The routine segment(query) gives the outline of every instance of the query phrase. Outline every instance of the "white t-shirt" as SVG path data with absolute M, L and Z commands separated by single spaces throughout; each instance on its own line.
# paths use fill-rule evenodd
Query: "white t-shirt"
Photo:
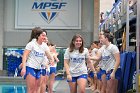
M 102 55 L 101 61 L 101 65 L 100 63 L 102 69 L 108 71 L 110 71 L 112 69 L 114 69 L 114 66 L 116 62 L 116 60 L 114 56 L 115 53 L 119 53 L 119 50 L 117 46 L 112 44 L 110 44 L 107 48 L 106 45 L 103 45 L 99 50 L 99 51 Z
M 69 65 L 70 75 L 71 73 L 72 77 L 76 77 L 82 75 L 83 74 L 87 74 L 87 70 L 86 61 L 85 62 L 86 58 L 90 57 L 89 56 L 89 53 L 87 48 L 84 48 L 84 49 L 83 53 L 79 53 L 79 50 L 74 50 L 73 52 L 69 52 L 69 48 L 67 48 L 64 55 L 64 59 L 69 59 Z
M 41 66 L 44 61 L 46 54 L 45 56 L 45 51 L 49 51 L 49 50 L 48 46 L 44 43 L 43 43 L 40 45 L 34 40 L 30 42 L 26 45 L 25 49 L 28 50 L 32 51 L 30 52 L 28 57 L 27 60 L 26 66 L 28 66 L 36 69 L 40 69 Z
M 41 68 L 43 69 L 47 69 L 46 68 L 47 65 L 49 69 L 49 61 L 46 55 L 42 64 L 41 63 Z
M 98 49 L 97 48 L 93 48 L 91 52 L 91 57 L 94 56 L 96 56 L 96 54 L 98 51 Z M 92 63 L 94 64 L 96 61 L 91 60 Z
M 41 68 L 44 69 L 46 68 L 46 66 L 49 62 L 49 61 L 46 55 L 45 58 L 42 64 L 41 63 Z M 47 45 L 47 51 L 51 51 L 50 50 L 47 44 L 43 42 L 41 42 L 45 45 Z M 34 38 L 33 37 L 32 42 L 36 42 L 36 40 L 38 39 Z M 48 66 L 48 68 L 49 68 L 49 67 Z
M 93 48 L 91 52 L 92 56 L 95 56 L 98 51 L 98 49 L 97 48 Z

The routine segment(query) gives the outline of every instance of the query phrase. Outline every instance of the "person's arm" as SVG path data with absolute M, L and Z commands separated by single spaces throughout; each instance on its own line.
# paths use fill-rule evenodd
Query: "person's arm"
M 45 53 L 48 59 L 50 64 L 53 64 L 54 63 L 54 59 L 50 52 L 51 51 L 45 51 Z
M 26 72 L 26 63 L 28 56 L 30 52 L 30 50 L 25 50 L 22 57 L 22 67 L 21 76 L 24 76 Z
M 115 64 L 112 72 L 110 76 L 112 80 L 113 79 L 115 78 L 115 74 L 117 70 L 120 65 L 120 57 L 119 48 L 118 50 L 117 46 L 114 46 L 112 50 L 112 52 L 111 52 L 115 59 Z
M 55 53 L 54 56 L 54 60 L 57 62 L 59 62 L 59 60 L 57 56 L 58 54 Z
M 69 70 L 69 59 L 64 59 L 64 67 L 66 72 L 67 78 L 67 80 L 72 81 L 72 77 Z
M 101 53 L 99 52 L 97 52 L 95 56 L 90 57 L 91 60 L 98 61 L 101 59 Z
M 92 63 L 91 64 L 91 60 L 88 58 L 86 58 L 86 61 L 89 68 L 95 73 L 96 73 L 96 71 Z
M 114 74 L 120 65 L 120 53 L 115 53 L 114 56 L 116 61 L 114 67 L 113 72 Z
M 97 60 L 99 61 L 94 61 L 94 65 L 93 63 L 94 67 L 95 67 L 99 66 L 98 65 L 101 60 Z
M 64 59 L 64 67 L 67 75 L 70 75 L 69 66 L 69 59 Z
M 49 59 L 48 61 L 47 57 L 45 57 L 43 63 L 42 63 L 45 67 L 46 68 L 48 69 L 49 65 Z

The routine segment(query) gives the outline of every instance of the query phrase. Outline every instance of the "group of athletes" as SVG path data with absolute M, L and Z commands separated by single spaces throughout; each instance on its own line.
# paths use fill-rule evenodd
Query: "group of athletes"
M 77 34 L 72 38 L 71 42 L 64 55 L 64 66 L 66 70 L 67 78 L 68 83 L 70 88 L 70 93 L 86 93 L 87 79 L 93 91 L 93 93 L 119 93 L 117 92 L 118 86 L 118 80 L 121 79 L 120 59 L 120 55 L 118 47 L 116 45 L 112 44 L 113 36 L 109 31 L 105 30 L 106 31 L 100 32 L 99 37 L 99 42 L 96 41 L 92 43 L 91 47 L 89 50 L 86 48 L 84 48 L 84 41 L 82 36 L 78 34 Z
M 101 42 L 93 42 L 93 47 L 91 47 L 91 51 L 84 47 L 84 41 L 83 37 L 79 34 L 74 35 L 70 43 L 70 44 L 66 50 L 64 56 L 64 66 L 66 73 L 67 77 L 67 81 L 69 85 L 70 89 L 70 93 L 86 93 L 87 80 L 89 81 L 94 93 L 117 93 L 118 81 L 120 79 L 121 75 L 121 70 L 119 66 L 120 64 L 120 54 L 118 49 L 116 45 L 112 44 L 111 41 L 113 40 L 113 36 L 107 31 L 103 31 L 105 32 L 100 32 L 99 37 L 99 41 Z M 20 66 L 22 68 L 21 72 L 21 76 L 22 76 L 26 79 L 27 91 L 29 93 L 45 93 L 46 91 L 46 85 L 48 88 L 48 93 L 53 93 L 53 85 L 55 81 L 56 67 L 59 60 L 57 57 L 58 54 L 55 49 L 55 45 L 51 44 L 48 40 L 47 36 L 47 32 L 39 27 L 35 27 L 34 29 L 33 27 L 31 34 L 30 39 L 25 48 L 22 59 L 22 62 Z M 101 46 L 96 46 L 99 45 Z

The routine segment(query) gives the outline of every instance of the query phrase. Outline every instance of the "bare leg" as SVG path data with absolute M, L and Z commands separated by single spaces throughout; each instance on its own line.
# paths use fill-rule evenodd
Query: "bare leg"
M 101 78 L 102 78 L 102 82 L 101 93 L 109 93 L 107 92 L 106 91 L 106 87 L 107 83 L 106 76 L 104 73 Z
M 52 73 L 49 78 L 49 82 L 48 91 L 49 93 L 53 93 L 53 87 L 55 80 L 55 73 Z
M 106 90 L 107 92 L 105 93 L 116 93 L 117 91 L 116 92 L 117 88 L 116 90 L 117 87 L 115 87 L 119 85 L 117 85 L 118 83 L 116 82 L 119 82 L 115 79 L 111 79 L 107 81 L 107 86 Z
M 46 91 L 46 76 L 42 76 L 41 74 L 40 86 L 40 92 L 38 93 L 45 93 Z
M 26 78 L 27 92 L 28 93 L 36 93 L 37 91 L 36 92 L 37 86 L 37 82 L 36 78 L 29 74 L 28 74 Z
M 69 82 L 70 92 L 71 93 L 77 93 L 77 83 L 75 82 Z
M 79 92 L 77 93 L 85 93 L 85 91 L 87 80 L 83 78 L 81 78 L 77 80 L 77 83 L 79 87 Z

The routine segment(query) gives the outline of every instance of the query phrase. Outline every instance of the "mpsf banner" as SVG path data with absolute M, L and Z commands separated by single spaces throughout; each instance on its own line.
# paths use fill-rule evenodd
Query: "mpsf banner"
M 81 29 L 81 0 L 16 0 L 16 4 L 15 21 L 15 28 L 18 29 L 31 29 L 36 26 L 39 26 L 45 29 Z

